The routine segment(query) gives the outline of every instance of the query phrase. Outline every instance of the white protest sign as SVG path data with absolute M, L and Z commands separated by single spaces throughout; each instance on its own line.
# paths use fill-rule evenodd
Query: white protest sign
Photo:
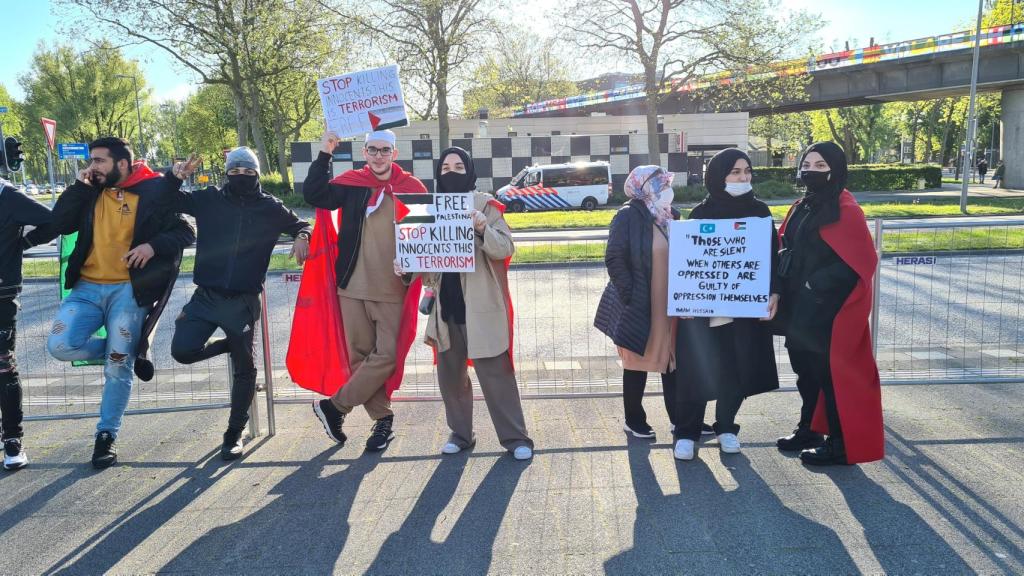
M 399 70 L 397 64 L 379 68 L 350 73 L 321 79 L 317 83 L 327 128 L 337 133 L 339 137 L 362 135 L 371 131 L 409 125 L 399 78 Z
M 396 223 L 396 256 L 403 272 L 473 272 L 475 268 L 475 234 L 470 213 L 474 206 L 472 193 L 438 194 L 396 194 L 395 198 L 404 205 L 409 212 Z
M 668 310 L 670 316 L 761 318 L 768 316 L 771 264 L 771 217 L 730 220 L 685 220 L 670 223 Z

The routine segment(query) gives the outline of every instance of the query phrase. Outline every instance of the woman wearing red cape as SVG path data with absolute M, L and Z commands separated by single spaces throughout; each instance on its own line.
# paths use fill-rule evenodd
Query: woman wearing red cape
M 793 205 L 780 229 L 781 238 L 780 275 L 784 278 L 779 321 L 803 403 L 798 426 L 791 435 L 778 439 L 777 446 L 783 451 L 799 451 L 801 460 L 809 465 L 852 464 L 875 461 L 885 457 L 880 380 L 872 349 L 868 319 L 872 304 L 872 280 L 877 268 L 877 257 L 864 214 L 851 193 L 845 189 L 848 165 L 844 151 L 833 142 L 820 142 L 807 147 L 800 160 L 798 176 L 807 189 L 805 196 Z

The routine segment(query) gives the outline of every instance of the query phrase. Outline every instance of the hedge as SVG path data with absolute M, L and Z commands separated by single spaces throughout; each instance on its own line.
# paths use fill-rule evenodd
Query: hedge
M 847 187 L 852 191 L 872 191 L 911 190 L 918 189 L 918 182 L 923 179 L 925 188 L 940 188 L 942 177 L 941 168 L 937 165 L 867 164 L 850 166 Z M 760 167 L 754 169 L 754 183 L 773 181 L 791 183 L 795 181 L 796 171 L 795 167 Z

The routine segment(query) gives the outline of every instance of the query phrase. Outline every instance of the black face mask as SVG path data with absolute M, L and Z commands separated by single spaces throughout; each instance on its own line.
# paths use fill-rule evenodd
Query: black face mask
M 816 171 L 800 171 L 800 180 L 807 188 L 809 192 L 816 193 L 827 189 L 830 183 L 831 175 L 831 171 L 820 172 Z
M 452 193 L 469 192 L 471 188 L 470 178 L 468 174 L 455 172 L 448 172 L 440 175 L 440 180 L 441 188 L 446 192 Z
M 258 175 L 249 175 L 239 174 L 237 175 L 229 175 L 228 178 L 230 191 L 236 195 L 241 196 L 255 196 L 259 190 L 259 184 Z

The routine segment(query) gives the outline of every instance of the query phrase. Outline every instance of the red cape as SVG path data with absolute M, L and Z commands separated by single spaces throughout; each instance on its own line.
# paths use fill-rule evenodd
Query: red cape
M 880 379 L 872 348 L 870 328 L 868 320 L 872 306 L 873 277 L 876 272 L 878 260 L 863 212 L 850 192 L 844 189 L 839 198 L 840 216 L 838 221 L 821 227 L 820 236 L 858 276 L 859 280 L 837 315 L 833 323 L 830 351 L 830 363 L 834 390 L 848 463 L 853 464 L 881 460 L 884 456 L 884 435 Z M 819 396 L 811 428 L 820 433 L 828 433 L 823 396 Z M 779 230 L 780 234 L 784 232 L 790 216 L 801 201 L 796 201 Z
M 341 221 L 341 210 L 337 210 L 337 220 L 333 221 L 331 211 L 317 209 L 309 257 L 305 263 L 299 288 L 286 362 L 292 380 L 301 387 L 326 395 L 332 395 L 346 383 L 351 375 L 343 322 L 337 294 L 335 266 L 338 239 L 336 230 Z M 427 191 L 422 182 L 400 168 L 397 164 L 393 164 L 391 178 L 384 184 L 366 167 L 360 170 L 350 170 L 331 180 L 332 184 L 372 188 L 371 204 L 382 193 L 423 193 Z M 400 386 L 404 373 L 404 364 L 416 335 L 418 306 L 421 290 L 421 280 L 417 278 L 408 288 L 403 302 L 402 317 L 399 331 L 395 372 L 385 381 L 385 389 L 389 398 Z M 396 219 L 400 219 L 408 209 L 395 199 Z

